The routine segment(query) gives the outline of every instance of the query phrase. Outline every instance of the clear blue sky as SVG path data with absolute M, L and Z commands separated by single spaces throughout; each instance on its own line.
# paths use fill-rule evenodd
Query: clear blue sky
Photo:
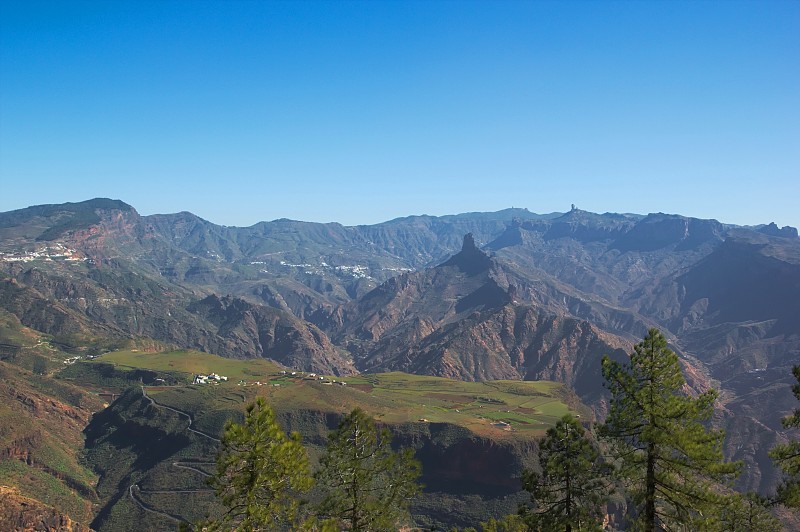
M 566 211 L 572 203 L 591 212 L 670 212 L 742 224 L 767 223 L 800 226 L 800 1 L 601 2 L 417 2 L 395 1 L 344 2 L 72 1 L 45 2 L 3 0 L 0 4 L 0 212 L 40 204 L 108 197 L 125 200 L 143 214 L 189 211 L 216 223 L 241 226 L 282 217 L 350 224 L 373 223 L 408 214 L 442 214 L 524 207 L 536 212 Z

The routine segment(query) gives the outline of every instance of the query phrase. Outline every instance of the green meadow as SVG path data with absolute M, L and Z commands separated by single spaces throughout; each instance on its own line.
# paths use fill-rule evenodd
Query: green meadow
M 147 369 L 173 373 L 177 372 L 185 374 L 188 381 L 195 374 L 208 374 L 212 372 L 226 376 L 235 381 L 265 379 L 279 370 L 279 366 L 274 363 L 264 359 L 237 360 L 229 359 L 206 353 L 190 350 L 182 350 L 162 352 L 150 352 L 134 350 L 121 350 L 107 353 L 95 359 L 96 362 L 112 363 L 120 369 Z
M 302 373 L 284 375 L 278 365 L 263 359 L 240 360 L 228 359 L 205 353 L 185 350 L 155 353 L 128 350 L 108 353 L 98 358 L 94 362 L 113 363 L 119 369 L 142 369 L 185 374 L 187 384 L 193 374 L 206 374 L 213 372 L 227 376 L 229 381 L 218 384 L 148 387 L 148 393 L 160 403 L 191 413 L 202 429 L 215 433 L 220 432 L 226 418 L 243 411 L 246 405 L 258 396 L 264 396 L 278 412 L 306 410 L 344 414 L 358 406 L 385 423 L 450 423 L 467 428 L 477 434 L 501 438 L 538 436 L 566 413 L 573 411 L 566 403 L 567 392 L 561 384 L 547 381 L 534 382 L 516 381 L 467 382 L 395 372 L 341 377 L 312 378 Z

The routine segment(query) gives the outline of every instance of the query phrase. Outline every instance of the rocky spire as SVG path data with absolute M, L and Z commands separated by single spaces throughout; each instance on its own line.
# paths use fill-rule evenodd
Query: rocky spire
M 468 232 L 464 237 L 461 251 L 442 264 L 442 266 L 456 266 L 462 271 L 470 275 L 472 275 L 489 269 L 491 265 L 491 258 L 476 246 L 473 234 Z
M 476 251 L 479 250 L 475 244 L 474 237 L 472 233 L 468 233 L 464 236 L 461 253 L 467 252 Z

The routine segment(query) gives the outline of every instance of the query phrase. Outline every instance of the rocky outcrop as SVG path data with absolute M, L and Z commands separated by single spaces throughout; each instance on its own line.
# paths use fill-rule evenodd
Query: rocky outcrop
M 633 344 L 625 338 L 608 332 L 586 321 L 521 303 L 517 284 L 526 282 L 476 246 L 473 236 L 469 234 L 464 237 L 461 251 L 435 268 L 403 275 L 390 280 L 358 300 L 344 307 L 337 324 L 330 328 L 335 341 L 346 346 L 354 355 L 356 366 L 363 371 L 401 371 L 466 380 L 522 379 L 531 380 L 555 380 L 576 388 L 582 399 L 593 404 L 598 415 L 605 412 L 599 359 L 606 354 L 618 359 L 626 357 Z
M 11 532 L 90 532 L 90 528 L 74 521 L 67 515 L 52 507 L 34 499 L 22 496 L 17 489 L 12 487 L 0 486 L 0 529 Z
M 491 260 L 488 255 L 479 249 L 476 245 L 472 233 L 468 233 L 464 236 L 461 251 L 440 265 L 442 267 L 455 266 L 460 271 L 470 276 L 475 275 L 488 270 L 491 266 Z
M 790 226 L 786 226 L 779 228 L 773 221 L 770 224 L 763 226 L 758 229 L 758 232 L 766 235 L 787 238 L 798 238 L 798 229 Z
M 21 514 L 12 513 L 0 516 L 0 530 L 71 530 L 69 519 L 61 521 L 59 516 L 68 514 L 71 518 L 86 522 L 90 519 L 92 506 L 97 500 L 91 473 L 79 462 L 79 450 L 83 444 L 82 430 L 89 421 L 93 411 L 101 407 L 100 399 L 68 384 L 52 380 L 47 376 L 34 375 L 16 366 L 0 362 L 0 427 L 0 459 L 5 465 L 9 480 L 14 478 L 19 495 L 38 499 L 56 507 L 59 512 L 41 508 L 32 503 L 20 504 L 32 511 Z M 7 503 L 16 508 L 13 496 Z M 3 524 L 3 519 L 9 519 L 10 527 Z M 0 500 L 0 510 L 6 507 Z

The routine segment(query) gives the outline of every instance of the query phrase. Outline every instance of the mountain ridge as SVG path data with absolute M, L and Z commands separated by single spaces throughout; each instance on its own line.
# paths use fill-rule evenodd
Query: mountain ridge
M 738 446 L 754 448 L 760 439 L 781 439 L 780 414 L 768 406 L 788 391 L 789 365 L 800 357 L 799 315 L 800 241 L 790 229 L 769 225 L 745 227 L 671 214 L 596 214 L 576 209 L 542 216 L 520 209 L 439 217 L 411 216 L 365 227 L 281 220 L 240 228 L 218 226 L 190 213 L 140 216 L 133 207 L 115 200 L 92 200 L 75 204 L 51 205 L 0 213 L 0 304 L 29 327 L 62 337 L 133 339 L 151 338 L 169 345 L 209 350 L 233 357 L 267 356 L 291 365 L 337 374 L 395 369 L 451 376 L 469 380 L 491 378 L 553 378 L 580 388 L 578 392 L 601 415 L 604 408 L 595 361 L 605 353 L 621 357 L 652 325 L 661 328 L 680 356 L 692 387 L 698 391 L 713 385 L 720 389 L 729 425 L 747 436 L 728 438 L 726 448 L 732 456 Z M 742 477 L 740 488 L 768 490 L 777 478 L 771 473 Z M 766 392 L 756 405 L 744 405 L 738 397 L 760 381 Z M 771 468 L 765 456 L 744 456 L 752 470 Z M 768 428 L 763 436 L 753 429 L 755 422 Z M 276 342 L 280 335 L 293 339 L 287 343 Z

